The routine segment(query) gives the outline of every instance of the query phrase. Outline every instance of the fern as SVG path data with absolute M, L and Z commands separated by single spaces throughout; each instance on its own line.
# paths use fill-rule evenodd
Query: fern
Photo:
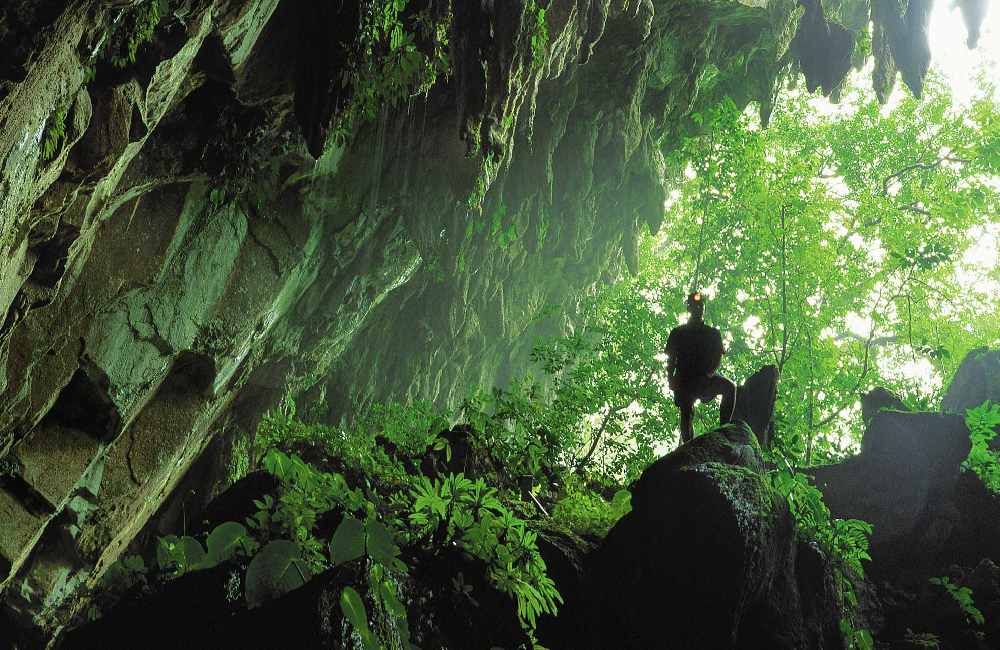
M 66 120 L 68 112 L 66 108 L 61 108 L 56 110 L 42 139 L 41 148 L 41 158 L 43 162 L 48 162 L 55 158 L 65 140 L 66 134 Z
M 982 613 L 975 605 L 971 588 L 964 586 L 960 587 L 952 583 L 948 577 L 931 577 L 928 582 L 943 587 L 960 607 L 965 615 L 967 622 L 974 623 L 981 626 L 985 624 L 985 619 Z
M 162 0 L 149 0 L 146 4 L 138 6 L 127 18 L 128 30 L 124 37 L 119 52 L 111 56 L 111 63 L 115 68 L 123 69 L 135 63 L 139 48 L 144 44 L 151 41 L 156 28 L 159 24 L 162 16 L 167 12 L 167 3 Z
M 821 491 L 809 482 L 806 476 L 795 471 L 783 456 L 776 458 L 782 469 L 771 472 L 769 476 L 772 487 L 785 498 L 795 521 L 797 534 L 804 539 L 814 541 L 832 561 L 834 578 L 844 607 L 844 616 L 840 623 L 841 632 L 850 650 L 870 650 L 875 646 L 869 631 L 859 627 L 857 623 L 859 603 L 854 589 L 853 576 L 864 578 L 863 561 L 870 561 L 869 538 L 873 529 L 869 523 L 852 519 L 847 520 L 832 518 Z

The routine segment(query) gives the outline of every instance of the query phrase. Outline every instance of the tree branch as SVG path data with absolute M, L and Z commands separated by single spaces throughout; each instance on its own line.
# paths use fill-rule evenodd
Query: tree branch
M 583 457 L 577 462 L 577 471 L 582 470 L 585 465 L 589 462 L 595 451 L 612 417 L 616 415 L 627 407 L 622 406 L 609 410 L 607 415 L 603 418 L 602 423 L 599 429 L 592 439 L 590 447 Z
M 946 162 L 952 162 L 962 164 L 969 164 L 969 160 L 946 155 L 938 158 L 930 162 L 917 162 L 906 166 L 883 179 L 882 188 L 882 192 L 883 196 L 889 196 L 889 186 L 893 180 L 899 180 L 905 175 L 911 172 L 919 170 L 924 171 L 930 171 L 939 167 Z

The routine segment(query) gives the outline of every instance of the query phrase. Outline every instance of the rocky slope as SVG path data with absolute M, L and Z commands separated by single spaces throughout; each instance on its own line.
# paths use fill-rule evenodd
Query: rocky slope
M 756 99 L 767 116 L 780 75 L 801 68 L 811 85 L 836 94 L 847 62 L 864 59 L 853 33 L 875 17 L 876 86 L 885 92 L 898 67 L 915 92 L 926 69 L 925 2 L 847 1 L 799 6 L 788 0 L 686 2 L 554 0 L 545 4 L 545 38 L 540 34 L 537 2 L 453 3 L 443 0 L 412 0 L 403 18 L 425 12 L 451 50 L 450 69 L 435 84 L 338 131 L 341 118 L 374 90 L 346 74 L 358 62 L 359 22 L 377 3 L 332 3 L 326 9 L 287 0 L 14 0 L 0 8 L 0 357 L 0 578 L 7 617 L 42 635 L 59 629 L 76 589 L 95 580 L 158 509 L 209 443 L 244 432 L 287 387 L 334 419 L 373 399 L 419 397 L 450 403 L 472 386 L 501 382 L 523 361 L 535 334 L 564 327 L 573 316 L 573 296 L 634 264 L 637 228 L 662 221 L 665 154 L 679 135 L 697 131 L 689 116 L 728 95 L 741 106 Z M 829 66 L 809 48 L 828 41 L 840 54 Z M 551 304 L 564 309 L 565 317 L 545 319 Z

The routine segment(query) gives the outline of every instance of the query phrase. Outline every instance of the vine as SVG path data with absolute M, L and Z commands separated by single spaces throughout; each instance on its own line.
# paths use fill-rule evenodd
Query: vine
M 448 35 L 451 25 L 451 13 L 436 17 L 429 9 L 413 14 L 407 12 L 411 0 L 381 0 L 368 4 L 362 15 L 358 37 L 342 77 L 343 86 L 351 89 L 351 100 L 334 122 L 331 138 L 342 147 L 357 124 L 375 119 L 384 106 L 396 106 L 413 96 L 427 93 L 440 78 L 450 76 L 451 64 Z

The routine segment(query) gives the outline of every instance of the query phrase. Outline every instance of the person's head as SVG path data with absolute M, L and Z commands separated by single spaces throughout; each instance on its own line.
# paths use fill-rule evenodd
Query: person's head
M 687 303 L 687 309 L 692 318 L 696 320 L 702 320 L 703 318 L 705 306 L 705 296 L 699 291 L 694 291 L 688 296 Z

